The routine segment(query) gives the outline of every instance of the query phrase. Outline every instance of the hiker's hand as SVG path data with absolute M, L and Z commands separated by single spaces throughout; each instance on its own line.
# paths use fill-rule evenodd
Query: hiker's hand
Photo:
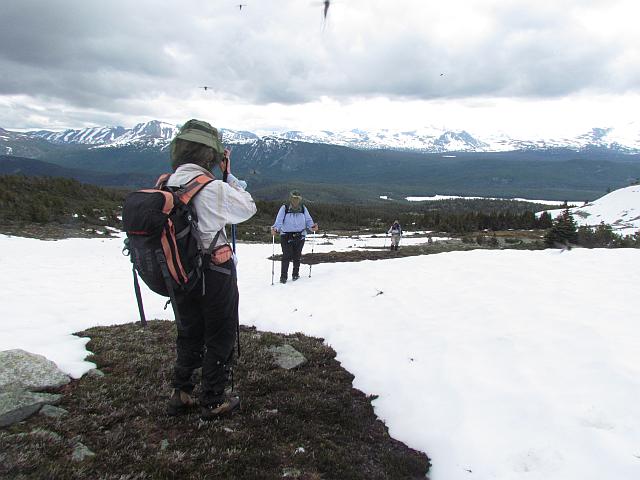
M 318 230 L 318 224 L 316 223 L 312 225 L 311 228 L 312 231 L 315 232 Z
M 225 165 L 225 169 L 222 171 L 226 171 L 227 173 L 231 173 L 231 168 L 230 163 L 231 163 L 230 159 L 231 151 L 227 148 L 225 148 L 224 151 L 223 156 Z
M 272 235 L 276 235 L 278 232 L 278 231 L 275 227 L 271 227 L 271 231 Z

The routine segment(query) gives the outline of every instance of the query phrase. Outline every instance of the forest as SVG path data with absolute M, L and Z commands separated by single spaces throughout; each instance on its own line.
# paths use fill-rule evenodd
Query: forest
M 538 230 L 547 232 L 546 246 L 573 244 L 595 247 L 640 246 L 639 238 L 630 237 L 625 240 L 615 234 L 609 226 L 603 225 L 595 229 L 578 228 L 568 212 L 554 220 L 548 213 L 537 214 L 540 210 L 558 208 L 554 206 L 514 200 L 471 199 L 455 198 L 428 202 L 414 202 L 381 200 L 365 203 L 330 203 L 304 201 L 305 205 L 323 232 L 385 233 L 394 220 L 399 220 L 405 230 L 427 230 L 467 238 L 477 232 L 493 232 L 509 230 Z M 73 235 L 73 228 L 109 236 L 115 228 L 120 230 L 122 206 L 128 191 L 86 184 L 70 178 L 12 175 L 0 175 L 0 233 L 19 234 L 21 226 L 62 226 Z M 283 202 L 256 200 L 257 214 L 238 228 L 239 240 L 267 241 L 271 239 L 269 228 Z

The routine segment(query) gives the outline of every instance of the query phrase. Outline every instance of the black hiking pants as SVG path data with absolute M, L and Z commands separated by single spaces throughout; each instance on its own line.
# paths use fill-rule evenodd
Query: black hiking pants
M 305 241 L 305 237 L 299 232 L 294 233 L 285 233 L 281 235 L 282 260 L 281 263 L 281 279 L 287 280 L 288 275 L 289 263 L 293 261 L 293 270 L 292 274 L 295 278 L 299 276 L 299 271 L 302 251 Z
M 214 405 L 222 399 L 225 387 L 229 380 L 238 320 L 238 306 L 239 296 L 234 261 L 230 260 L 218 266 L 230 273 L 209 269 L 205 270 L 205 293 L 203 297 L 201 288 L 197 287 L 187 296 L 177 302 L 178 310 L 181 317 L 181 327 L 178 327 L 176 346 L 177 356 L 174 371 L 173 387 L 190 394 L 194 388 L 192 376 L 195 369 L 202 367 L 202 373 L 200 402 L 202 406 Z

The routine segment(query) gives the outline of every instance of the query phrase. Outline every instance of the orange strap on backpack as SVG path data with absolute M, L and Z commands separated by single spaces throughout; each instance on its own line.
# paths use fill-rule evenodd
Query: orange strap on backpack
M 211 260 L 214 265 L 220 265 L 226 262 L 232 258 L 233 254 L 232 248 L 229 244 L 225 244 L 214 249 L 211 255 Z

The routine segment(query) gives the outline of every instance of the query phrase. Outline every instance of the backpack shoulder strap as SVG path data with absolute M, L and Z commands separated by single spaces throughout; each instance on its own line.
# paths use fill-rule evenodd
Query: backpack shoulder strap
M 160 175 L 157 180 L 154 187 L 156 189 L 162 189 L 166 184 L 168 180 L 171 175 L 170 173 L 165 173 L 161 175 Z
M 201 174 L 192 179 L 186 184 L 176 191 L 176 194 L 179 198 L 184 204 L 189 204 L 194 197 L 208 184 L 215 180 L 215 177 L 203 174 Z
M 291 213 L 289 209 L 289 205 L 287 204 L 284 205 L 285 209 L 285 217 L 286 215 L 286 214 Z M 303 203 L 301 206 L 301 212 L 299 212 L 305 214 L 305 206 Z

